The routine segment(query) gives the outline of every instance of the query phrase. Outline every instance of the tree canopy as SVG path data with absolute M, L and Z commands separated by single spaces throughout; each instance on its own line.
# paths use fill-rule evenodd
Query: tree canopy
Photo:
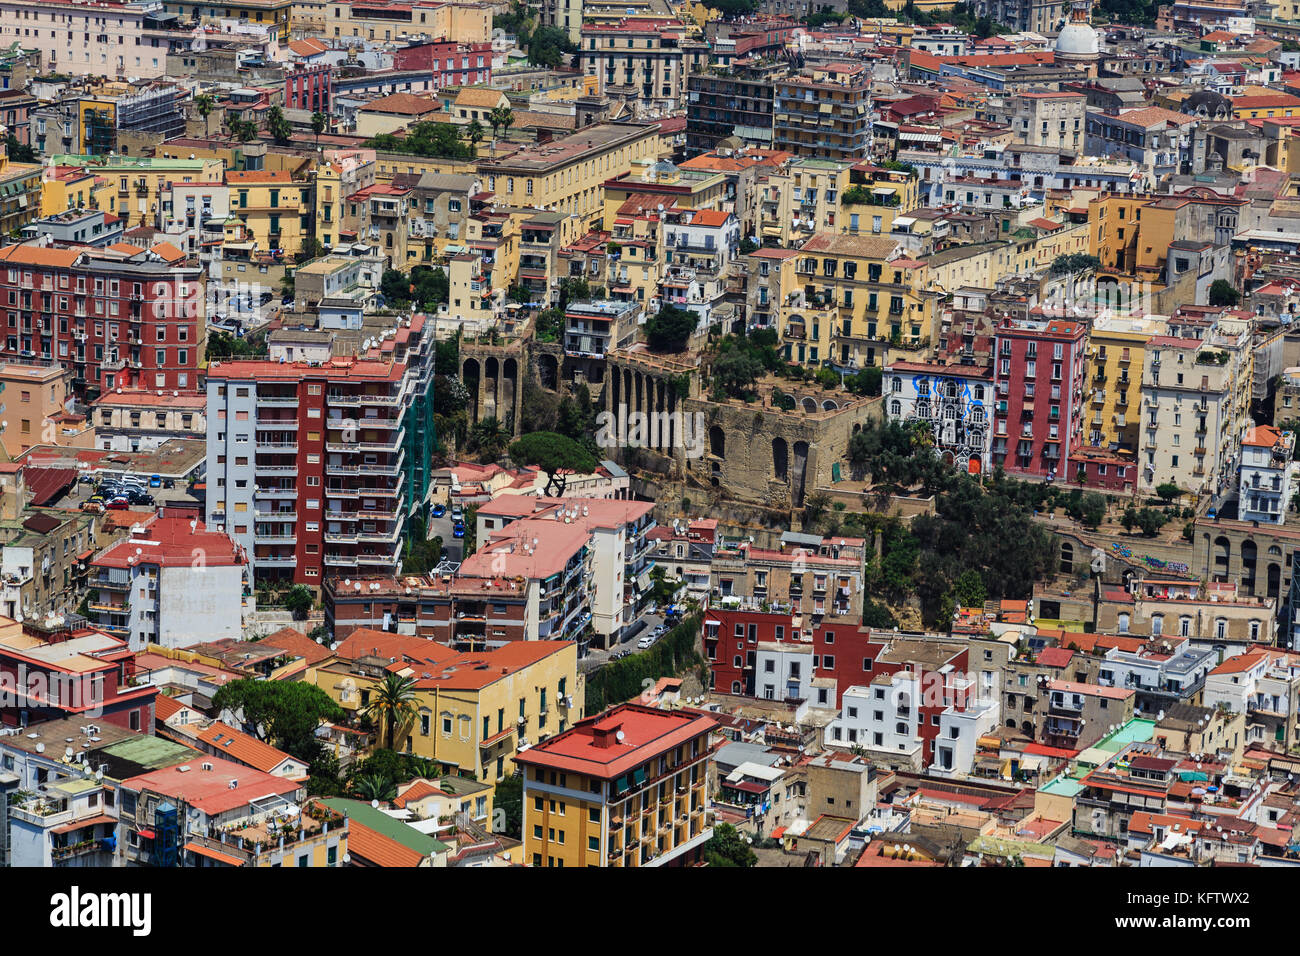
M 461 129 L 454 124 L 425 121 L 411 125 L 404 136 L 388 133 L 375 136 L 363 143 L 363 147 L 388 152 L 395 152 L 431 158 L 470 160 L 476 158 L 477 152 L 472 144 L 461 138 Z
M 509 455 L 517 464 L 539 468 L 548 476 L 544 492 L 549 496 L 563 496 L 567 481 L 566 473 L 589 474 L 595 469 L 597 462 L 595 455 L 581 444 L 566 436 L 555 432 L 535 432 L 524 436 L 510 444 Z
M 322 722 L 342 720 L 344 715 L 338 704 L 316 685 L 300 681 L 268 681 L 241 679 L 224 684 L 214 695 L 212 702 L 213 711 L 219 714 L 228 711 L 242 721 L 245 729 L 262 740 L 271 742 L 297 758 L 308 761 L 315 759 L 320 747 L 315 732 Z
M 684 351 L 691 336 L 698 324 L 698 315 L 693 311 L 666 304 L 661 307 L 660 311 L 646 321 L 645 328 L 647 343 L 652 351 L 662 353 L 678 353 Z
M 1209 288 L 1209 305 L 1219 307 L 1234 307 L 1240 303 L 1240 292 L 1226 279 L 1216 279 Z
M 439 266 L 416 265 L 408 275 L 396 269 L 386 269 L 381 277 L 380 290 L 389 306 L 396 308 L 414 307 L 419 310 L 430 311 L 447 302 L 449 297 L 449 279 L 446 272 Z
M 732 824 L 722 823 L 715 827 L 712 835 L 702 848 L 702 854 L 705 860 L 710 866 L 729 868 L 749 868 L 757 865 L 757 856 L 736 828 Z

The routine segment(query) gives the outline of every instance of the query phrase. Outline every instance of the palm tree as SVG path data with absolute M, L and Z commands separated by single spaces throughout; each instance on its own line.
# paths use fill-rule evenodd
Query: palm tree
M 362 800 L 388 802 L 396 798 L 396 784 L 391 778 L 379 773 L 371 773 L 358 775 L 352 782 L 352 789 L 354 794 Z
M 363 711 L 364 715 L 382 724 L 386 730 L 389 749 L 396 749 L 396 737 L 398 729 L 407 727 L 416 717 L 414 685 L 417 679 L 389 673 L 383 681 L 371 690 L 370 702 Z
M 195 98 L 195 107 L 200 116 L 206 120 L 216 106 L 212 96 L 208 94 L 203 94 Z
M 312 113 L 311 122 L 311 126 L 315 136 L 315 147 L 319 149 L 319 137 L 323 131 L 327 128 L 328 119 L 324 113 L 317 111 Z
M 477 145 L 484 137 L 485 133 L 482 125 L 476 118 L 465 128 L 465 136 L 477 152 Z
M 514 121 L 513 111 L 507 106 L 499 106 L 492 109 L 489 113 L 487 119 L 493 130 L 493 139 L 495 143 L 498 129 L 502 130 L 502 136 L 506 133 Z

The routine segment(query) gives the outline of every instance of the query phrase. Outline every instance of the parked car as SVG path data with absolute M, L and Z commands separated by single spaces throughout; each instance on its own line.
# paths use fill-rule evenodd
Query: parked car
M 446 512 L 446 507 L 442 503 L 433 505 L 431 513 L 434 518 L 441 518 Z
M 154 488 L 162 487 L 162 480 L 161 476 L 157 474 L 153 474 L 149 480 L 149 487 Z
M 458 504 L 452 506 L 452 517 L 454 521 L 463 521 L 464 517 L 464 512 L 462 506 Z
M 461 522 L 457 522 L 453 527 L 453 536 L 456 538 L 463 538 L 465 535 L 465 525 Z
M 146 493 L 134 491 L 130 491 L 125 496 L 132 505 L 147 506 L 153 507 L 156 501 L 152 496 Z
M 656 639 L 652 636 L 648 635 L 639 640 L 636 647 L 641 650 L 648 649 L 654 644 Z
M 124 496 L 118 496 L 108 500 L 105 504 L 106 508 L 112 510 L 128 510 L 131 504 L 130 500 Z

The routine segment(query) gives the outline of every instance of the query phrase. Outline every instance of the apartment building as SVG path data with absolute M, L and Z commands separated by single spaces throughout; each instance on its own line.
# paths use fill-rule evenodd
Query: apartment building
M 814 626 L 826 616 L 842 616 L 860 612 L 862 600 L 863 540 L 856 538 L 836 538 L 815 544 L 806 536 L 786 536 L 790 543 L 778 550 L 756 547 L 744 541 L 737 547 L 715 548 L 711 572 L 713 598 L 724 602 L 748 599 L 789 607 L 808 616 Z
M 1206 707 L 1222 709 L 1246 717 L 1248 739 L 1275 743 L 1290 749 L 1300 743 L 1300 657 L 1293 652 L 1258 645 L 1225 660 L 1205 677 L 1203 702 Z
M 773 79 L 783 70 L 775 65 L 751 67 L 736 65 L 730 68 L 713 67 L 702 73 L 691 72 L 686 78 L 685 103 L 687 114 L 687 156 L 692 157 L 712 150 L 722 141 L 735 137 L 748 146 L 769 150 L 773 144 L 773 124 L 772 119 L 774 95 Z
M 376 245 L 397 264 L 407 262 L 411 198 L 411 189 L 389 184 L 377 183 L 345 198 L 344 232 L 354 234 L 358 240 Z
M 327 578 L 322 592 L 326 625 L 340 641 L 359 628 L 419 636 L 456 649 L 469 650 L 496 647 L 506 641 L 528 640 L 529 588 L 520 588 L 517 581 L 500 578 L 478 578 L 453 575 L 450 568 L 443 565 L 428 575 L 396 578 Z
M 1220 364 L 1216 354 L 1205 351 L 1203 343 L 1197 339 L 1158 335 L 1149 340 L 1144 358 L 1141 392 L 1143 418 L 1140 431 L 1139 460 L 1142 487 L 1150 489 L 1168 482 L 1195 493 L 1221 492 L 1236 478 L 1241 435 L 1236 412 L 1236 363 Z
M 1039 730 L 1040 740 L 1044 745 L 1074 750 L 1085 750 L 1133 718 L 1137 694 L 1133 688 L 1105 686 L 1064 680 L 1047 680 L 1042 683 L 1036 706 L 1035 723 Z
M 1020 92 L 1004 97 L 991 99 L 985 109 L 985 117 L 991 122 L 1010 126 L 1016 135 L 1017 141 L 1029 146 L 1045 147 L 1079 153 L 1084 151 L 1086 125 L 1086 98 L 1083 93 L 1055 91 L 1051 92 Z
M 977 738 L 998 726 L 998 701 L 977 699 L 974 681 L 965 676 L 966 645 L 927 640 L 897 639 L 889 642 L 873 659 L 872 675 L 865 681 L 841 688 L 838 714 L 823 731 L 826 746 L 846 748 L 858 746 L 891 765 L 919 770 L 937 768 L 945 774 L 970 772 Z
M 109 188 L 104 194 L 107 204 L 98 208 L 122 219 L 128 228 L 142 225 L 153 226 L 162 206 L 164 191 L 174 183 L 222 182 L 224 172 L 223 160 L 217 158 L 184 158 L 165 156 L 142 157 L 109 154 L 97 156 L 71 154 L 51 156 L 54 166 L 79 167 L 107 181 Z
M 152 734 L 157 687 L 132 684 L 132 654 L 124 641 L 89 628 L 49 630 L 0 617 L 0 674 L 13 690 L 0 710 L 0 723 L 12 728 L 63 718 L 87 719 L 147 734 Z
M 413 3 L 395 3 L 384 0 L 360 6 L 347 0 L 328 0 L 324 3 L 322 31 L 313 25 L 313 35 L 336 38 L 354 37 L 370 41 L 390 43 L 409 38 L 453 39 L 462 44 L 488 43 L 491 39 L 492 9 L 478 3 L 460 2 L 448 3 L 437 0 L 419 0 Z M 301 12 L 295 9 L 294 20 L 299 18 Z
M 1087 329 L 1082 323 L 1064 320 L 1006 319 L 997 328 L 995 338 L 994 379 L 997 389 L 991 457 L 994 467 L 1000 465 L 1009 473 L 1050 478 L 1064 474 L 1070 454 L 1078 447 L 1082 438 Z
M 360 192 L 375 184 L 377 165 L 374 150 L 327 150 L 314 171 L 314 225 L 317 238 L 324 247 L 330 248 L 342 241 L 338 232 L 344 228 L 346 197 Z
M 158 8 L 100 0 L 84 3 L 50 3 L 43 0 L 5 0 L 0 5 L 0 45 L 10 47 L 17 43 L 26 49 L 39 51 L 43 69 L 74 75 L 153 78 L 165 75 L 167 71 L 167 56 L 175 31 L 166 28 L 154 14 Z
M 580 31 L 580 64 L 584 75 L 598 78 L 600 94 L 616 99 L 642 102 L 647 109 L 670 110 L 679 107 L 687 73 L 693 59 L 683 50 L 684 26 L 680 21 L 628 18 L 615 23 L 585 22 Z
M 792 288 L 781 287 L 778 331 L 787 361 L 816 366 L 825 363 L 847 371 L 884 363 L 887 348 L 916 354 L 916 359 L 935 342 L 938 328 L 936 294 L 927 292 L 928 275 L 925 263 L 900 256 L 897 241 L 889 237 L 819 232 L 800 247 Z
M 171 648 L 183 648 L 211 641 L 241 638 L 245 557 L 227 534 L 207 530 L 196 518 L 168 515 L 165 508 L 163 515 L 142 526 L 134 526 L 128 536 L 91 559 L 86 584 L 93 590 L 88 606 L 97 627 L 128 642 L 133 650 L 142 650 L 150 644 Z
M 0 309 L 7 307 L 7 332 L 0 355 L 59 362 L 73 370 L 73 390 L 85 397 L 120 386 L 187 390 L 195 386 L 203 332 L 201 272 L 198 268 L 170 262 L 151 252 L 127 253 L 83 247 L 56 249 L 32 243 L 0 248 Z
M 1156 197 L 1108 192 L 1089 202 L 1089 241 L 1091 254 L 1099 258 L 1104 268 L 1148 282 L 1167 284 L 1192 265 L 1190 253 L 1185 248 L 1181 256 L 1171 254 L 1176 243 L 1204 244 L 1227 247 L 1238 230 L 1243 208 L 1249 205 L 1248 199 L 1195 192 Z M 1178 268 L 1178 258 L 1184 259 L 1183 268 Z
M 37 218 L 42 192 L 42 167 L 32 164 L 16 163 L 8 157 L 6 147 L 0 143 L 0 234 L 11 236 L 19 234 L 23 228 Z
M 1295 468 L 1292 464 L 1295 444 L 1295 434 L 1269 425 L 1252 426 L 1242 438 L 1238 512 L 1240 520 L 1277 524 L 1284 522 L 1292 498 Z
M 1157 182 L 1164 176 L 1183 174 L 1191 170 L 1192 133 L 1199 120 L 1194 116 L 1152 106 L 1136 109 L 1123 109 L 1114 115 L 1098 111 L 1089 111 L 1087 117 L 1087 136 L 1085 148 L 1089 156 L 1125 158 L 1141 164 Z
M 279 577 L 319 587 L 325 574 L 393 574 L 398 570 L 405 517 L 427 496 L 428 442 L 432 440 L 432 354 L 418 351 L 416 343 L 425 330 L 422 316 L 398 331 L 410 351 L 382 359 L 377 355 L 319 363 L 242 360 L 212 364 L 208 374 L 208 486 L 206 522 L 214 529 L 228 533 L 249 557 L 254 578 Z
M 196 761 L 159 768 L 123 780 L 118 790 L 121 851 L 127 865 L 175 866 L 180 865 L 250 865 L 240 857 L 263 855 L 247 853 L 240 842 L 246 840 L 253 851 L 260 842 L 269 851 L 257 866 L 296 866 L 327 865 L 326 858 L 341 859 L 340 845 L 346 845 L 346 828 L 342 814 L 334 817 L 338 824 L 327 832 L 317 823 L 308 824 L 309 814 L 298 812 L 306 791 L 300 782 L 276 776 L 217 757 L 200 756 Z M 282 846 L 268 837 L 271 821 L 282 825 L 291 821 L 300 830 Z M 235 843 L 233 854 L 224 848 L 223 833 Z M 312 861 L 319 846 L 319 860 Z
M 436 173 L 426 171 L 420 174 L 400 174 L 394 178 L 394 185 L 409 188 L 409 223 L 406 241 L 406 255 L 409 263 L 424 262 L 428 263 L 441 258 L 449 246 L 460 242 L 466 234 L 466 223 L 471 210 L 473 196 L 477 195 L 481 184 L 475 176 Z
M 523 853 L 525 861 L 540 867 L 628 867 L 678 865 L 688 863 L 713 833 L 706 810 L 714 767 L 710 736 L 718 724 L 710 715 L 688 710 L 662 710 L 626 703 L 591 718 L 515 757 L 523 772 Z
M 816 68 L 799 75 L 774 79 L 773 120 L 773 148 L 790 152 L 797 156 L 853 162 L 869 159 L 871 143 L 870 70 L 859 65 L 838 63 Z
M 604 198 L 601 182 L 627 174 L 638 160 L 657 161 L 659 146 L 659 126 L 652 123 L 596 123 L 570 135 L 546 143 L 527 146 L 503 157 L 480 160 L 476 167 L 487 191 L 493 193 L 499 202 L 523 208 L 531 208 L 563 213 L 568 217 L 561 224 L 561 241 L 566 244 L 587 232 L 602 215 Z
M 345 710 L 356 714 L 368 707 L 375 688 L 391 673 L 414 679 L 416 717 L 409 725 L 400 727 L 393 748 L 442 764 L 448 773 L 466 773 L 487 784 L 513 775 L 517 758 L 571 727 L 583 717 L 584 695 L 574 642 L 542 640 L 508 642 L 497 648 L 463 653 L 419 637 L 356 629 L 335 650 L 334 658 L 315 668 L 313 681 Z
M 56 364 L 26 364 L 15 359 L 0 360 L 0 391 L 3 395 L 3 409 L 6 415 L 6 425 L 0 428 L 0 444 L 11 460 L 35 444 L 58 444 L 57 421 L 65 413 L 65 406 L 70 396 L 71 370 Z
M 304 181 L 295 181 L 288 170 L 233 170 L 225 172 L 224 182 L 229 192 L 230 214 L 244 225 L 248 237 L 262 251 L 279 253 L 286 257 L 294 256 L 302 250 L 304 240 L 309 234 L 313 210 L 311 185 Z
M 57 244 L 80 244 L 104 247 L 122 241 L 125 232 L 123 222 L 116 217 L 96 209 L 73 208 L 66 211 L 34 220 L 22 228 L 21 236 L 24 241 L 45 237 Z
M 112 785 L 78 777 L 71 777 L 64 780 L 48 783 L 40 794 L 28 797 L 8 808 L 7 865 L 37 867 L 112 866 L 115 861 L 117 826 Z
M 921 422 L 933 433 L 935 453 L 945 460 L 973 473 L 987 472 L 991 466 L 990 456 L 994 399 L 993 370 L 986 366 L 895 361 L 885 366 L 883 391 L 890 422 Z
M 86 575 L 85 561 L 94 550 L 98 517 L 85 512 L 57 509 L 37 509 L 26 506 L 15 518 L 0 520 L 0 565 L 3 581 L 0 602 L 4 614 L 20 621 L 39 620 L 75 612 Z M 74 479 L 65 471 L 61 480 L 68 487 Z
M 1086 414 L 1084 442 L 1088 446 L 1136 454 L 1139 445 L 1140 393 L 1140 377 L 1147 342 L 1153 337 L 1167 334 L 1167 325 L 1160 317 L 1104 316 L 1092 320 L 1089 337 L 1089 402 Z
M 102 395 L 92 403 L 87 418 L 94 427 L 95 447 L 104 450 L 138 452 L 152 451 L 171 439 L 206 439 L 206 398 L 202 393 L 175 394 L 158 394 L 157 390 L 132 389 L 119 391 L 115 390 Z
M 503 497 L 480 506 L 477 512 L 479 541 L 488 542 L 461 565 L 460 576 L 520 578 L 529 592 L 528 635 L 554 639 L 577 639 L 585 655 L 588 639 L 582 632 L 590 624 L 590 641 L 600 648 L 614 645 L 649 601 L 652 531 L 655 526 L 652 503 L 617 499 Z

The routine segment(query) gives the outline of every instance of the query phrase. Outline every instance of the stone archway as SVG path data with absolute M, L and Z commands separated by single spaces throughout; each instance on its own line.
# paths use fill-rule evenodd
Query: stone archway
M 787 442 L 783 438 L 777 437 L 772 440 L 771 444 L 774 479 L 778 481 L 788 481 L 789 471 L 789 450 Z

